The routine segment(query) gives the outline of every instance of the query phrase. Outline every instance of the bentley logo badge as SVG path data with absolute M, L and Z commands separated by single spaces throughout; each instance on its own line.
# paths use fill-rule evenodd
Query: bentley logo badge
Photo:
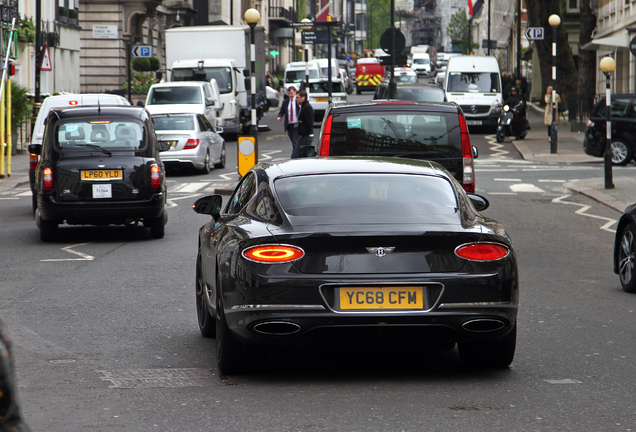
M 366 249 L 369 253 L 374 254 L 379 257 L 383 257 L 387 254 L 392 252 L 395 248 L 396 247 L 367 247 Z
M 471 108 L 470 107 L 472 113 L 476 113 L 477 112 L 477 108 L 476 105 L 472 105 Z

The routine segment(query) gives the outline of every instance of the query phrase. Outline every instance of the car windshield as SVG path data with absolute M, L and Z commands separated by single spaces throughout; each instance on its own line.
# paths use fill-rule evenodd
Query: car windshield
M 216 79 L 220 94 L 231 93 L 233 89 L 232 80 L 232 71 L 230 67 L 226 67 L 204 67 L 201 71 L 197 68 L 176 68 L 172 70 L 171 79 L 173 81 L 204 81 L 209 82 L 212 78 Z
M 426 65 L 430 63 L 430 60 L 425 58 L 414 58 L 413 60 L 413 64 L 421 64 Z
M 55 148 L 59 150 L 86 150 L 91 151 L 98 150 L 107 154 L 112 150 L 134 150 L 146 148 L 144 125 L 139 121 L 127 119 L 123 120 L 118 119 L 106 120 L 101 117 L 92 119 L 75 119 L 58 123 L 56 127 L 56 137 Z
M 279 179 L 275 181 L 274 186 L 284 211 L 291 216 L 309 216 L 358 215 L 362 216 L 391 214 L 428 215 L 455 214 L 457 206 L 457 200 L 451 184 L 443 178 L 430 176 L 401 174 L 368 174 L 352 173 L 350 174 L 336 174 L 299 176 Z
M 202 98 L 200 86 L 176 86 L 174 87 L 156 87 L 151 89 L 149 98 L 148 99 L 148 105 L 184 104 L 202 104 Z
M 416 83 L 417 81 L 417 76 L 415 75 L 396 75 L 395 77 L 395 81 L 397 82 Z
M 153 116 L 154 122 L 154 127 L 155 131 L 191 131 L 195 129 L 195 125 L 194 116 L 189 114 L 184 115 L 157 115 Z
M 462 157 L 461 140 L 458 113 L 433 113 L 427 112 L 382 110 L 382 105 L 378 103 L 376 112 L 344 113 L 335 113 L 332 118 L 332 122 L 330 146 L 330 155 L 335 156 L 343 155 L 364 156 L 400 156 L 412 158 L 433 158 L 438 159 Z
M 496 92 L 500 92 L 501 90 L 498 73 L 481 72 L 473 73 L 463 73 L 457 72 L 455 73 L 450 73 L 448 77 L 448 86 L 447 90 L 451 92 L 480 92 L 485 93 Z
M 310 93 L 328 93 L 328 83 L 329 82 L 325 81 L 310 83 L 309 88 L 310 86 Z M 345 91 L 342 88 L 342 84 L 338 82 L 332 82 L 332 93 L 341 93 Z
M 299 83 L 304 81 L 306 77 L 305 76 L 305 69 L 301 70 L 290 70 L 286 71 L 285 76 L 285 83 Z M 318 78 L 318 72 L 314 69 L 309 69 L 309 78 Z

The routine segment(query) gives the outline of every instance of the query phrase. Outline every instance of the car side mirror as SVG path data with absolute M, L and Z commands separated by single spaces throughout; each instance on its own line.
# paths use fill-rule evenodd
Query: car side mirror
M 206 100 L 206 106 L 213 106 L 215 105 L 215 101 L 211 98 Z
M 472 151 L 473 157 L 474 159 L 478 158 L 478 150 L 476 146 L 472 146 Z
M 28 149 L 29 153 L 40 155 L 41 153 L 42 145 L 40 144 L 30 144 L 29 146 L 28 144 Z
M 250 70 L 248 68 L 244 68 L 243 70 L 243 74 L 245 78 L 249 78 L 250 76 Z
M 481 211 L 486 210 L 489 206 L 490 205 L 488 200 L 484 197 L 483 196 L 471 193 L 467 193 L 468 196 L 476 210 L 480 212 Z
M 316 155 L 316 148 L 313 146 L 303 146 L 298 149 L 299 157 L 303 158 L 304 157 L 315 157 Z
M 216 219 L 220 214 L 223 199 L 221 195 L 208 195 L 210 196 L 205 196 L 195 201 L 192 207 L 195 213 L 202 214 L 211 215 Z
M 217 126 L 215 127 L 216 133 L 220 134 L 224 133 L 224 128 L 220 126 Z
M 249 77 L 247 77 L 244 80 L 245 84 L 245 88 L 248 93 L 251 89 L 251 81 Z

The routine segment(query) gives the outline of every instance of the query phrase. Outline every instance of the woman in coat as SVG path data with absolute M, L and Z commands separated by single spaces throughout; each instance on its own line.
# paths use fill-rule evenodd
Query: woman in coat
M 552 104 L 552 100 L 553 96 L 552 93 L 553 89 L 552 86 L 547 86 L 546 93 L 544 99 L 546 104 L 544 116 L 544 123 L 547 127 L 549 142 L 551 142 L 551 128 L 553 113 Z M 560 102 L 560 96 L 555 91 L 556 95 L 556 111 L 557 115 L 555 121 L 558 125 L 559 120 L 558 115 L 558 105 Z

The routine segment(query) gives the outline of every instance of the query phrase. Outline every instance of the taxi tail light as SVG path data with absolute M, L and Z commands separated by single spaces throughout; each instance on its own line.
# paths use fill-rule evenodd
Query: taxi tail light
M 53 170 L 49 167 L 48 167 L 43 170 L 43 186 L 44 190 L 48 192 L 52 190 L 53 186 Z
M 161 173 L 158 165 L 154 164 L 153 164 L 150 169 L 150 183 L 152 188 L 157 189 L 160 187 L 161 183 Z
M 474 165 L 471 141 L 466 121 L 463 115 L 459 114 L 462 149 L 463 161 L 463 181 L 462 179 L 463 187 L 466 192 L 474 192 L 475 188 L 474 175 Z
M 200 139 L 188 139 L 184 147 L 184 151 L 186 149 L 192 149 L 196 148 L 199 144 L 200 143 Z
M 271 264 L 292 262 L 301 258 L 306 254 L 302 249 L 294 246 L 288 245 L 269 244 L 271 245 L 261 245 L 249 247 L 243 251 L 242 255 L 247 259 L 256 262 L 266 264 Z
M 466 244 L 459 247 L 455 250 L 455 253 L 458 257 L 473 261 L 492 261 L 500 259 L 508 255 L 509 249 L 504 245 L 493 243 L 472 243 L 470 244 Z
M 30 153 L 29 162 L 29 169 L 31 170 L 35 170 L 37 167 L 39 160 L 39 155 L 35 153 Z
M 326 120 L 325 120 L 321 138 L 319 156 L 324 157 L 329 156 L 330 150 L 330 141 L 331 131 L 332 125 L 333 115 L 329 115 Z

